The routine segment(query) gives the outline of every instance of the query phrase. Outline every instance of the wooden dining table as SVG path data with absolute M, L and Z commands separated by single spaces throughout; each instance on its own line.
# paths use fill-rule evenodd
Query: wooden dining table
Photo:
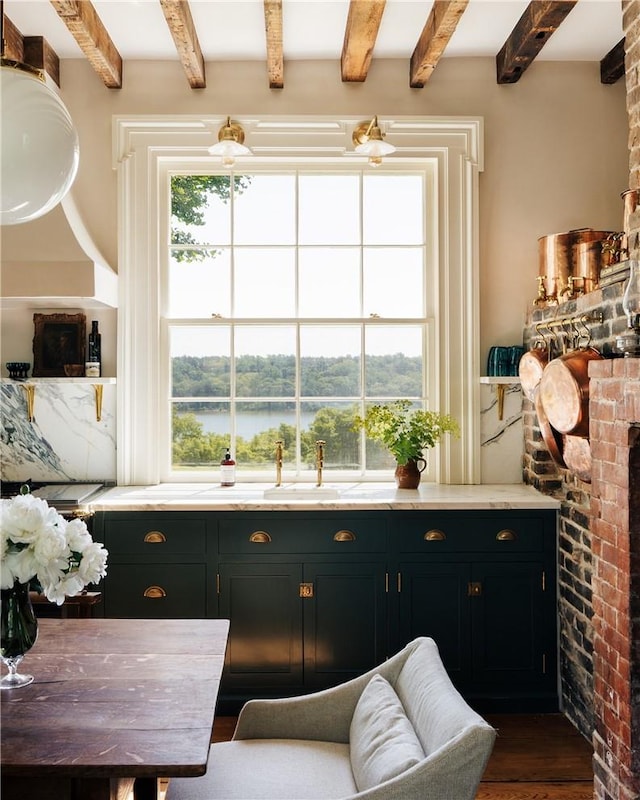
M 28 686 L 1 692 L 1 748 L 0 752 L 2 800 L 126 800 L 133 788 L 136 798 L 155 798 L 158 778 L 199 776 L 205 773 L 229 629 L 229 620 L 66 619 L 39 619 L 38 640 L 19 666 L 19 672 L 32 674 L 35 680 Z

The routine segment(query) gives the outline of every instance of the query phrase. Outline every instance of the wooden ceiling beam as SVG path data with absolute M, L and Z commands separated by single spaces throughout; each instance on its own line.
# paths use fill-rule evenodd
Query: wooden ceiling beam
M 434 0 L 433 6 L 410 60 L 410 87 L 422 89 L 433 73 L 449 42 L 470 0 Z
M 3 14 L 3 43 L 4 47 L 3 54 L 5 58 L 15 61 L 26 63 L 24 60 L 24 39 L 20 31 L 7 16 Z
M 180 60 L 191 88 L 206 88 L 206 83 L 204 59 L 193 20 L 188 0 L 159 0 Z
M 60 65 L 58 56 L 43 36 L 26 36 L 24 39 L 24 63 L 41 70 L 52 78 L 56 85 L 60 87 Z
M 90 64 L 108 88 L 122 88 L 122 59 L 90 0 L 50 0 L 52 5 L 75 39 Z
M 351 0 L 350 2 L 343 44 L 341 60 L 341 73 L 343 82 L 365 82 L 371 63 L 374 47 L 385 6 L 387 0 Z
M 625 38 L 623 38 L 604 56 L 600 63 L 601 84 L 615 84 L 625 73 Z
M 513 83 L 517 82 L 536 57 L 546 42 L 568 15 L 576 4 L 578 0 L 532 0 L 524 12 L 500 51 L 496 57 L 497 75 L 497 84 Z
M 20 31 L 7 16 L 3 14 L 4 54 L 5 58 L 22 63 L 42 71 L 54 81 L 60 87 L 60 68 L 59 59 L 56 53 L 42 36 L 31 36 L 23 37 Z
M 270 88 L 284 88 L 283 33 L 282 0 L 264 0 L 265 31 L 266 37 L 267 65 Z

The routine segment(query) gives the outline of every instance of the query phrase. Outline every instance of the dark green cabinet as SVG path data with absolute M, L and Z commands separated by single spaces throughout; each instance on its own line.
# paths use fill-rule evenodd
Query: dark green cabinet
M 432 636 L 437 643 L 447 670 L 462 693 L 479 707 L 506 710 L 536 708 L 554 709 L 556 702 L 556 668 L 555 521 L 551 515 L 536 515 L 513 512 L 453 512 L 446 515 L 410 514 L 394 518 L 392 538 L 399 560 L 397 564 L 397 608 L 400 636 L 398 647 L 420 635 Z
M 386 520 L 372 515 L 280 513 L 267 515 L 249 512 L 237 515 L 221 515 L 219 522 L 219 562 L 218 567 L 219 615 L 231 619 L 229 644 L 222 687 L 223 695 L 238 690 L 248 695 L 283 690 L 292 693 L 327 687 L 352 678 L 380 663 L 387 656 L 386 547 Z
M 469 565 L 452 562 L 434 563 L 427 561 L 399 562 L 395 588 L 398 596 L 398 611 L 400 640 L 397 648 L 419 636 L 429 636 L 436 641 L 442 658 L 453 681 L 460 687 L 463 678 L 469 674 L 471 659 L 469 632 L 471 608 L 467 600 L 468 585 L 470 578 Z
M 218 567 L 219 599 L 219 617 L 232 619 L 222 686 L 224 692 L 277 689 L 303 687 L 302 609 L 298 598 L 302 575 L 302 565 L 298 563 L 264 563 L 252 561 L 235 563 L 221 562 Z
M 172 512 L 112 512 L 95 514 L 94 537 L 104 543 L 109 553 L 106 578 L 101 585 L 103 593 L 102 613 L 107 617 L 124 618 L 203 618 L 215 615 L 215 564 L 210 561 L 211 522 L 205 514 Z
M 108 575 L 101 586 L 104 598 L 101 608 L 105 616 L 149 618 L 225 617 L 231 624 L 220 698 L 232 708 L 250 697 L 300 693 L 328 687 L 362 674 L 420 635 L 434 638 L 455 685 L 481 710 L 553 710 L 557 709 L 556 578 L 556 516 L 553 510 L 333 510 L 289 511 L 101 512 L 95 515 L 94 534 L 109 550 Z
M 365 561 L 341 563 L 306 563 L 304 569 L 304 584 L 311 587 L 312 597 L 303 598 L 305 685 L 314 689 L 324 688 L 353 678 L 382 662 L 387 655 L 386 618 L 387 605 L 386 597 L 387 575 L 384 562 Z

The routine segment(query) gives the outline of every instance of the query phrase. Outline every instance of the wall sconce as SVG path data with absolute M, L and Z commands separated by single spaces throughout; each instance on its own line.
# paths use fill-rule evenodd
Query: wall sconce
M 370 122 L 361 123 L 354 129 L 352 138 L 356 153 L 368 156 L 368 160 L 370 165 L 375 167 L 381 164 L 383 156 L 395 152 L 396 148 L 392 145 L 385 142 L 382 133 L 378 124 L 377 114 Z
M 208 148 L 208 152 L 212 155 L 221 157 L 223 165 L 230 167 L 234 165 L 236 157 L 252 155 L 251 150 L 243 144 L 245 136 L 243 128 L 237 123 L 232 123 L 228 116 L 226 122 L 219 130 L 218 137 L 218 143 Z
M 2 113 L 0 121 L 0 166 L 1 204 L 0 225 L 12 225 L 28 222 L 49 212 L 63 199 L 75 179 L 79 162 L 79 149 L 78 136 L 69 113 L 59 96 L 46 84 L 42 73 L 24 64 L 2 57 L 0 64 L 0 95 L 2 99 Z
M 629 276 L 622 300 L 623 310 L 627 317 L 627 327 L 629 332 L 616 337 L 616 350 L 623 353 L 625 357 L 640 356 L 640 262 L 636 260 L 629 260 Z

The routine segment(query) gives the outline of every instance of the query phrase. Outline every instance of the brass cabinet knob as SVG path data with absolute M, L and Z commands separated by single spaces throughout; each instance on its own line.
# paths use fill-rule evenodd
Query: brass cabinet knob
M 353 532 L 349 530 L 344 529 L 336 532 L 333 537 L 333 540 L 337 542 L 345 542 L 349 541 L 351 542 L 356 540 L 356 536 Z
M 253 543 L 269 543 L 273 540 L 268 532 L 259 530 L 252 533 L 249 538 L 249 541 Z
M 515 541 L 517 535 L 513 531 L 508 529 L 505 529 L 498 532 L 496 536 L 496 541 Z
M 144 543 L 164 543 L 167 541 L 165 536 L 162 532 L 158 531 L 149 531 L 144 538 Z
M 447 538 L 444 532 L 438 529 L 433 529 L 426 532 L 423 537 L 425 541 L 443 541 Z
M 155 585 L 147 587 L 144 591 L 142 595 L 146 598 L 154 599 L 158 599 L 166 597 L 167 595 L 166 591 L 162 587 Z

